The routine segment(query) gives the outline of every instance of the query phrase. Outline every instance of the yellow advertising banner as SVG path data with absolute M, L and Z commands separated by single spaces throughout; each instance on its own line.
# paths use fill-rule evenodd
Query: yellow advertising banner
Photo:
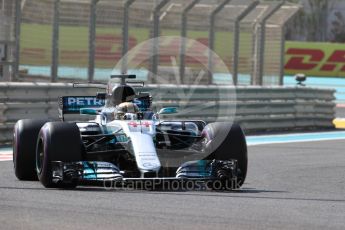
M 339 77 L 345 77 L 345 44 L 335 43 L 307 42 L 285 42 L 285 74 L 293 75 L 297 73 L 303 73 L 310 76 L 316 76 Z

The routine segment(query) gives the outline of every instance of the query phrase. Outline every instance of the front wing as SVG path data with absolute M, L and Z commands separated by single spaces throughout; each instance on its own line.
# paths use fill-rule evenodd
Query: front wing
M 236 183 L 239 172 L 236 160 L 228 160 L 224 161 L 218 160 L 200 160 L 187 162 L 181 165 L 176 172 L 176 177 L 160 177 L 157 175 L 148 177 L 138 178 L 127 178 L 123 176 L 124 172 L 120 171 L 118 167 L 113 164 L 108 162 L 92 161 L 65 162 L 57 161 L 52 161 L 52 175 L 54 183 L 65 183 L 76 182 L 80 185 L 101 185 L 106 188 L 119 187 L 139 187 L 143 188 L 149 186 L 156 186 L 173 183 L 178 183 L 182 184 L 188 182 L 202 183 L 215 182 L 220 182 L 224 185 L 225 182 L 233 188 L 237 188 Z

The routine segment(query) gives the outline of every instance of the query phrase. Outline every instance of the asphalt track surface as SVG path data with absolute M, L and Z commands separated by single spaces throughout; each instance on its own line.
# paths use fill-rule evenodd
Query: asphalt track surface
M 250 162 L 247 180 L 241 190 L 229 192 L 201 191 L 138 191 L 114 190 L 108 191 L 101 188 L 81 187 L 74 190 L 44 189 L 39 182 L 23 182 L 16 179 L 13 173 L 12 162 L 0 162 L 0 229 L 133 229 L 137 230 L 146 229 L 324 229 L 344 229 L 345 223 L 345 140 L 249 146 L 249 154 Z

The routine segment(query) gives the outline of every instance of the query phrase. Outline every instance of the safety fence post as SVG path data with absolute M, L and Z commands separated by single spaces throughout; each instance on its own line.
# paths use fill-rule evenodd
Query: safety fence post
M 201 0 L 194 0 L 191 2 L 186 6 L 185 7 L 182 12 L 181 29 L 181 35 L 180 54 L 180 62 L 179 69 L 180 81 L 182 85 L 185 81 L 184 82 L 185 74 L 185 60 L 186 46 L 187 28 L 188 12 Z
M 270 8 L 268 8 L 268 9 L 264 16 L 261 18 L 256 26 L 257 30 L 257 38 L 254 56 L 255 57 L 254 70 L 252 81 L 253 86 L 254 85 L 262 85 L 263 83 L 263 76 L 264 60 L 265 49 L 266 27 L 266 23 L 269 18 L 285 4 L 285 0 L 282 1 L 277 3 L 276 3 Z
M 126 55 L 128 51 L 129 32 L 129 14 L 130 6 L 137 0 L 127 0 L 124 4 L 124 9 L 123 13 L 124 13 L 123 17 L 122 34 L 122 52 L 121 73 L 127 73 L 128 68 L 127 57 Z
M 153 32 L 151 36 L 152 48 L 151 61 L 151 65 L 149 77 L 149 82 L 152 83 L 156 83 L 156 81 L 155 77 L 156 77 L 158 72 L 159 56 L 159 37 L 158 39 L 160 32 L 160 10 L 171 0 L 163 0 L 156 4 L 156 5 L 153 10 Z
M 97 14 L 96 12 L 97 8 L 97 4 L 99 0 L 91 0 L 90 8 L 89 29 L 89 52 L 88 57 L 89 55 L 88 68 L 88 81 L 93 83 L 94 79 L 95 59 L 95 48 L 96 22 Z
M 259 0 L 254 0 L 248 5 L 247 5 L 245 10 L 239 15 L 237 17 L 234 21 L 233 43 L 233 57 L 232 68 L 233 84 L 236 85 L 238 84 L 238 71 L 239 59 L 240 33 L 240 24 L 241 20 L 251 12 L 260 2 Z
M 54 3 L 54 7 L 52 29 L 52 54 L 51 73 L 51 80 L 52 82 L 56 82 L 58 77 L 58 72 L 59 52 L 59 29 L 60 9 L 60 0 L 55 0 Z
M 209 36 L 208 43 L 209 48 L 208 59 L 208 84 L 212 84 L 213 82 L 213 54 L 214 50 L 215 30 L 215 19 L 216 15 L 232 0 L 224 0 L 211 12 L 209 20 L 210 20 Z
M 19 77 L 19 73 L 20 53 L 20 43 L 21 25 L 22 11 L 21 6 L 22 0 L 16 0 L 15 3 L 15 47 L 14 54 L 13 73 L 11 79 L 11 81 L 15 81 Z

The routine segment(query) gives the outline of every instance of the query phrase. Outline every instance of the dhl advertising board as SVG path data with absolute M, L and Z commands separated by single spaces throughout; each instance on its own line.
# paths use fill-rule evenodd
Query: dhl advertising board
M 303 73 L 310 76 L 342 77 L 345 77 L 345 44 L 335 43 L 304 42 L 286 42 L 285 47 L 285 74 L 292 75 L 298 73 Z

